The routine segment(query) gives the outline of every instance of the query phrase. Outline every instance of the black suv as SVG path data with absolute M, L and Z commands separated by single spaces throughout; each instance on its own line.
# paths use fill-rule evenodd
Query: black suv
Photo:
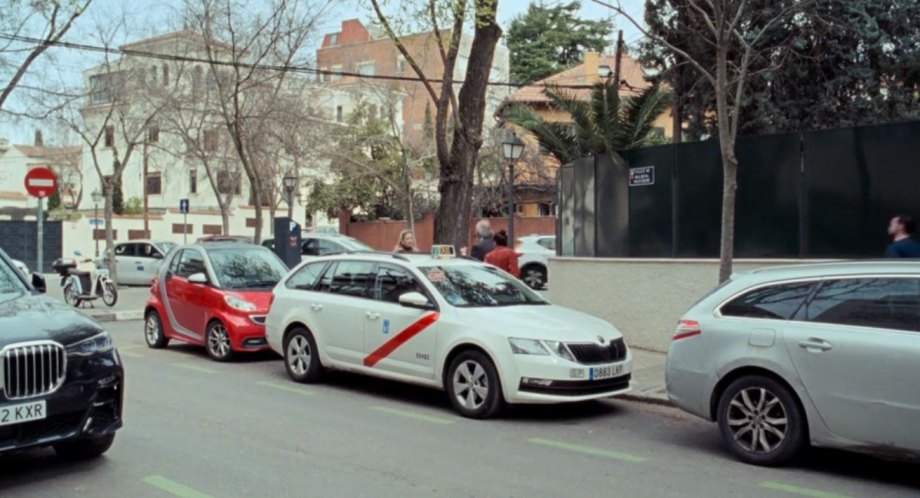
M 111 447 L 117 429 L 122 426 L 123 378 L 124 373 L 120 358 L 109 335 L 93 320 L 70 307 L 43 295 L 46 288 L 42 275 L 33 274 L 30 282 L 12 264 L 6 253 L 0 250 L 0 453 L 32 447 L 52 446 L 60 456 L 76 458 L 89 458 L 101 455 Z

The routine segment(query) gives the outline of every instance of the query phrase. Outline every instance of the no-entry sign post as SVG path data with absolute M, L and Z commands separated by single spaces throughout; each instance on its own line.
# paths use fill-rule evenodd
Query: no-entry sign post
M 44 228 L 43 219 L 43 209 L 44 199 L 51 196 L 56 190 L 58 186 L 57 178 L 54 172 L 49 168 L 40 166 L 32 169 L 26 174 L 24 182 L 26 190 L 28 194 L 38 199 L 37 222 L 37 269 L 38 273 L 43 273 L 43 232 Z

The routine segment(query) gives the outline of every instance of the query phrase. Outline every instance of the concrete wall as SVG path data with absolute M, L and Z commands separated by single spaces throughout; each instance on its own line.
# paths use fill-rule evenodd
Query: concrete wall
M 718 261 L 709 259 L 606 259 L 584 258 L 552 258 L 549 267 L 549 299 L 554 303 L 588 313 L 609 321 L 621 331 L 631 346 L 655 351 L 666 352 L 678 320 L 694 304 L 708 292 L 718 285 Z M 735 272 L 780 264 L 793 264 L 806 262 L 801 260 L 737 260 L 734 265 Z

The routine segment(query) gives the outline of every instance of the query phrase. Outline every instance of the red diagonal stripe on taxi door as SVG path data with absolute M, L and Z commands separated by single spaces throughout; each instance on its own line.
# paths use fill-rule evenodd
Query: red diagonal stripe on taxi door
M 372 367 L 415 336 L 423 331 L 436 322 L 439 318 L 439 313 L 434 312 L 424 316 L 396 335 L 367 356 L 363 362 L 365 366 Z

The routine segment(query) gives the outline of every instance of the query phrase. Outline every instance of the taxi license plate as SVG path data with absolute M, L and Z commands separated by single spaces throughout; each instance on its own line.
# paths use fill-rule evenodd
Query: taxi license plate
M 590 369 L 590 380 L 601 380 L 613 377 L 618 375 L 623 372 L 623 365 L 610 365 L 612 366 L 596 367 Z
M 0 406 L 0 426 L 17 424 L 32 421 L 46 419 L 46 401 L 39 401 L 37 402 L 27 403 L 15 405 Z

